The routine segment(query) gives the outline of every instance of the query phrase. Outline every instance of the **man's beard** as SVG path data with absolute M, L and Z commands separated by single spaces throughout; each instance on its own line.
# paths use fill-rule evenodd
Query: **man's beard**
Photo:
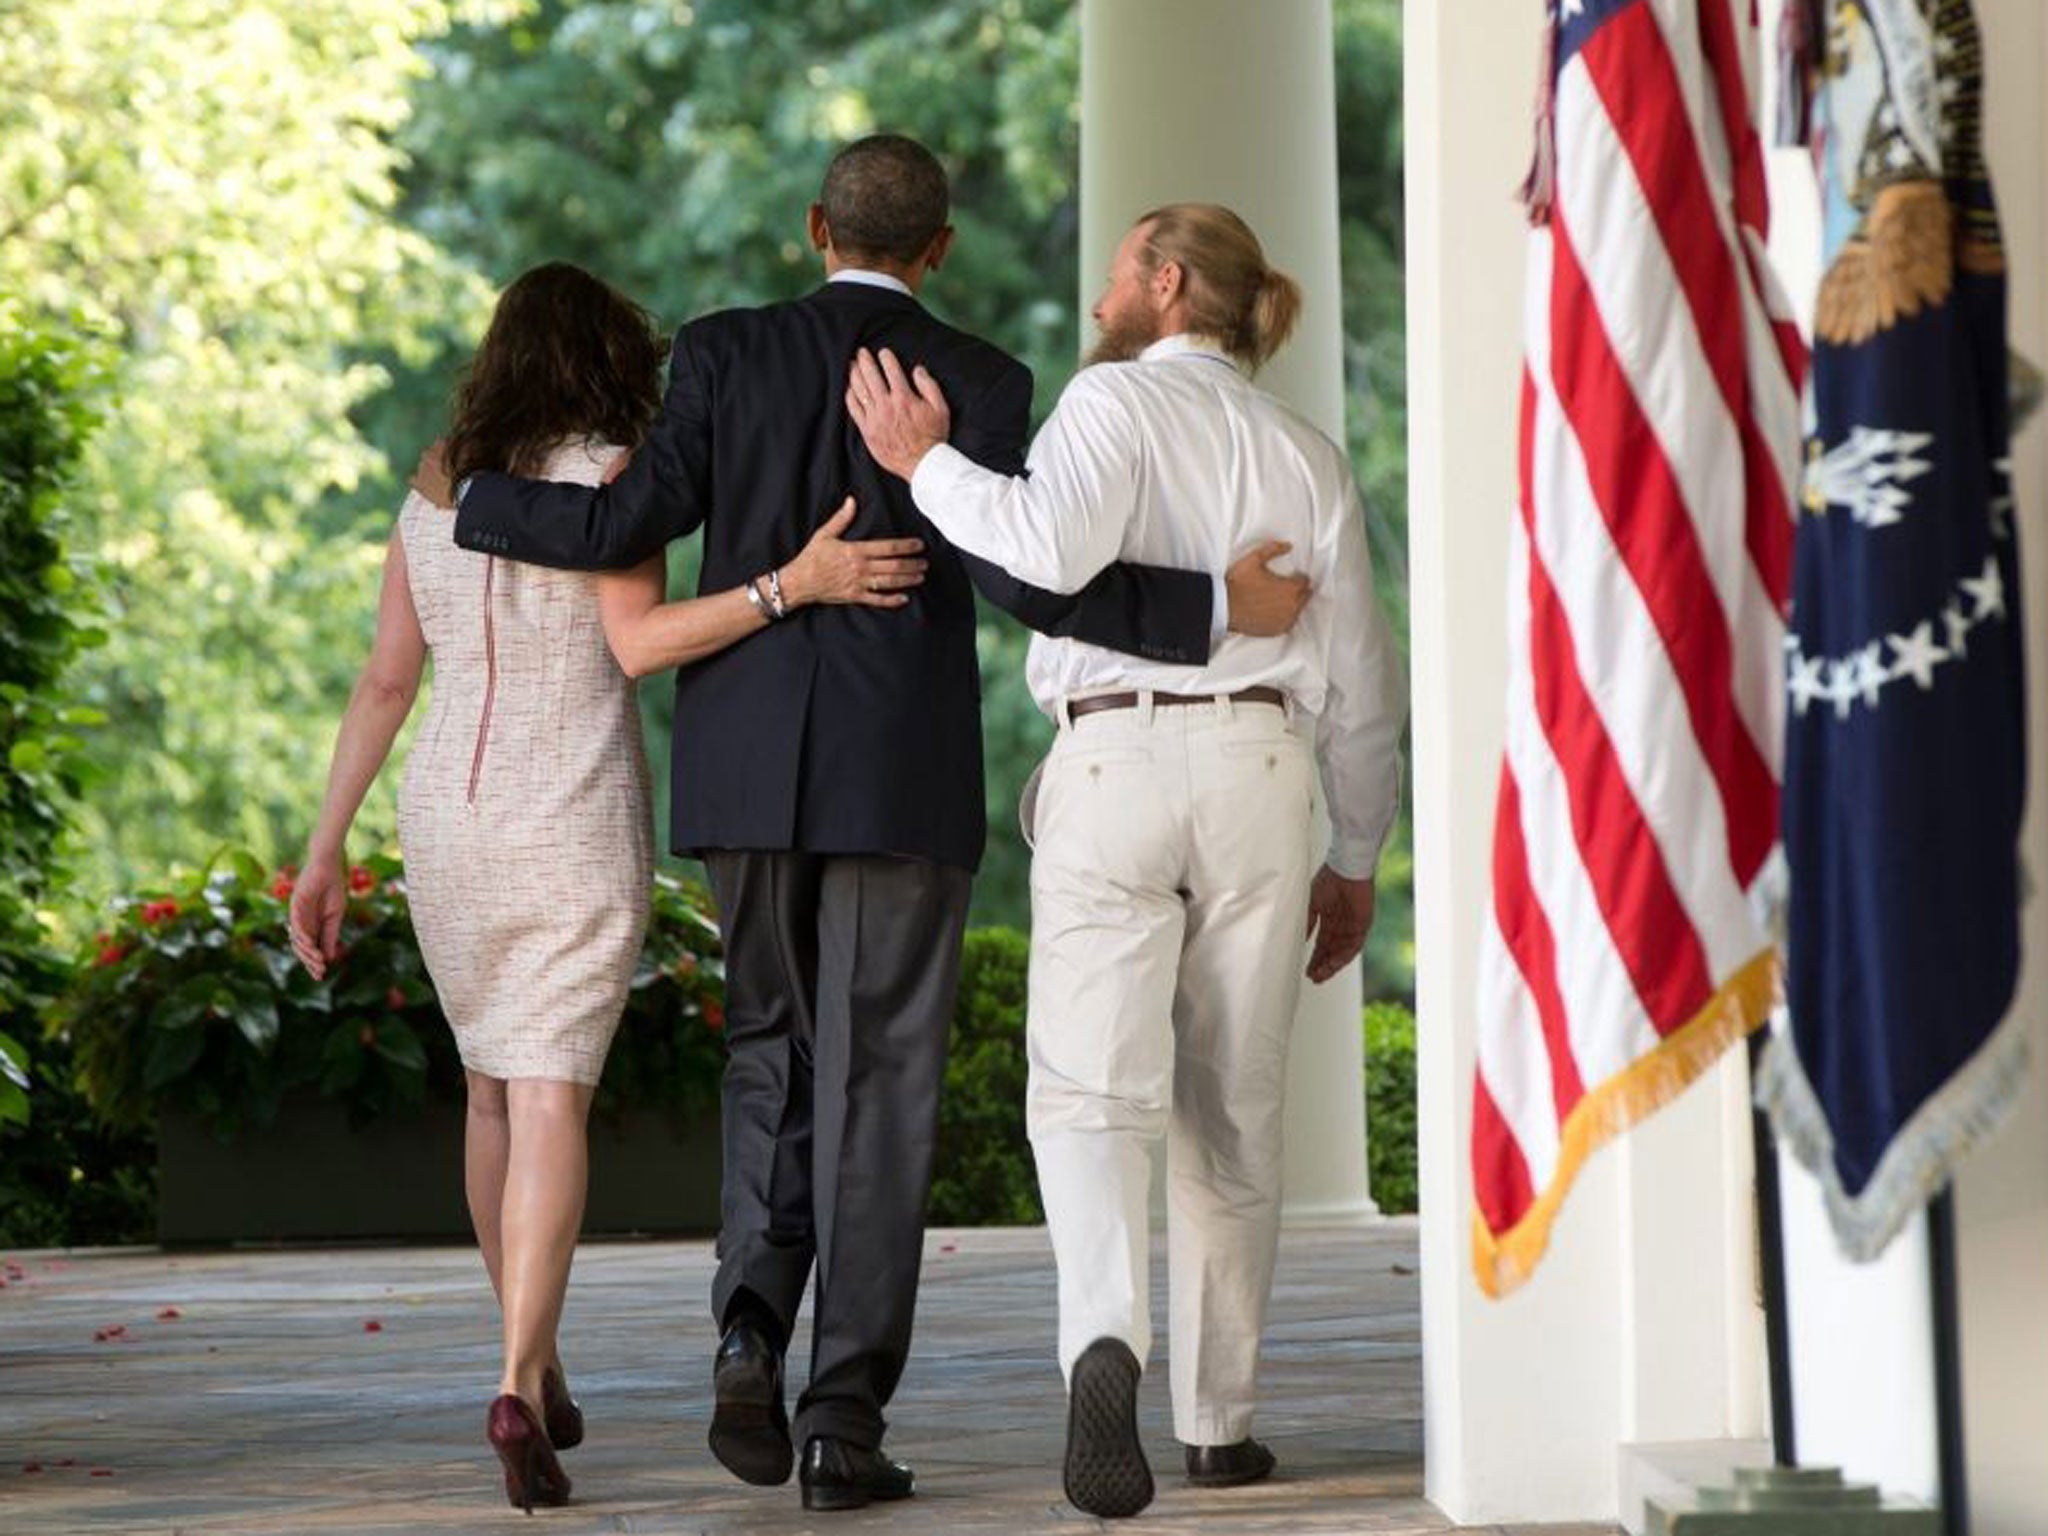
M 1084 358 L 1084 366 L 1133 360 L 1160 337 L 1157 317 L 1143 312 L 1114 318 L 1099 328 L 1097 341 Z

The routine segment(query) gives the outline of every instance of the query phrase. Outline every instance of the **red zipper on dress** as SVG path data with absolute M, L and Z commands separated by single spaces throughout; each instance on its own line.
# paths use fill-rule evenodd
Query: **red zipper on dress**
M 494 698 L 496 677 L 494 623 L 492 610 L 495 564 L 495 556 L 488 556 L 483 596 L 483 612 L 487 675 L 485 691 L 467 792 L 467 801 L 474 805 L 484 758 Z

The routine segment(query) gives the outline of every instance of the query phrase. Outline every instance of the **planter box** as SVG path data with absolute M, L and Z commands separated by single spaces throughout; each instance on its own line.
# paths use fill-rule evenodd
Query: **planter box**
M 438 1102 L 355 1131 L 338 1107 L 320 1100 L 289 1103 L 272 1126 L 225 1144 L 194 1119 L 169 1115 L 159 1123 L 158 1238 L 163 1245 L 283 1241 L 471 1238 L 463 1190 L 463 1107 Z M 718 1123 L 714 1113 L 679 1136 L 665 1118 L 651 1111 L 627 1113 L 615 1125 L 592 1118 L 590 1192 L 584 1224 L 585 1234 L 709 1235 L 717 1230 L 720 1165 Z

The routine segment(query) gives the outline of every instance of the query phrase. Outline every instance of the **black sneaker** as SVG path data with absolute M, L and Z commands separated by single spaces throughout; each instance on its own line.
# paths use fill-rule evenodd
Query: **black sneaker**
M 1077 1509 L 1105 1518 L 1133 1517 L 1149 1505 L 1154 1493 L 1154 1481 L 1139 1439 L 1136 1416 L 1137 1391 L 1142 1369 L 1133 1351 L 1123 1341 L 1105 1336 L 1091 1343 L 1074 1364 L 1070 1380 L 1069 1419 L 1063 1478 L 1066 1497 Z

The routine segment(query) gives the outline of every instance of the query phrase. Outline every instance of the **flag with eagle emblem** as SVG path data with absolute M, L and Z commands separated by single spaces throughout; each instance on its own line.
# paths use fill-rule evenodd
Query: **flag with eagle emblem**
M 1982 46 L 1968 0 L 1791 0 L 1792 51 L 1810 53 L 1808 128 L 1823 192 L 1825 276 L 1817 299 L 1788 651 L 1783 840 L 1790 876 L 1785 983 L 1790 1025 L 1773 1042 L 1758 1089 L 1780 1132 L 1820 1178 L 1840 1246 L 1854 1260 L 1874 1258 L 2012 1103 L 2024 1066 L 2024 1034 L 2008 1017 L 2018 973 L 2019 834 L 2024 795 L 2024 697 L 2017 552 L 2009 481 L 2005 261 L 1981 142 Z

